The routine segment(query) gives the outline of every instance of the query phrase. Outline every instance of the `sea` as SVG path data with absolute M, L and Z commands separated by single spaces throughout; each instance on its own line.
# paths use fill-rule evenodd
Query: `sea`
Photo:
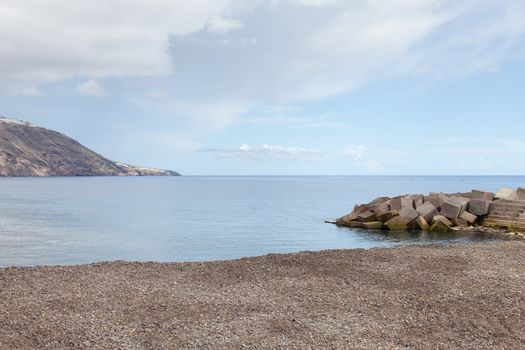
M 93 177 L 41 178 L 0 178 L 0 266 L 18 266 L 80 264 L 114 260 L 170 262 L 203 261 L 241 258 L 267 254 L 336 249 L 389 247 L 408 244 L 419 244 L 490 241 L 510 238 L 492 235 L 461 232 L 438 234 L 407 232 L 368 231 L 338 227 L 323 222 L 328 219 L 334 219 L 350 212 L 355 204 L 366 203 L 379 196 L 436 192 L 454 193 L 478 189 L 495 191 L 502 187 L 525 187 L 525 176 L 212 176 L 182 176 L 178 177 Z

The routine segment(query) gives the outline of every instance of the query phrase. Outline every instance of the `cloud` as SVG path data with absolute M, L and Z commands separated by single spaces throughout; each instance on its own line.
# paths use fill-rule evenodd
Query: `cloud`
M 302 147 L 287 147 L 275 145 L 269 145 L 265 144 L 257 147 L 253 147 L 246 144 L 242 144 L 238 148 L 226 149 L 214 149 L 212 148 L 199 150 L 198 152 L 212 154 L 221 157 L 238 157 L 256 160 L 267 159 L 295 160 L 318 159 L 324 158 L 328 155 L 316 149 L 310 149 Z
M 452 79 L 480 71 L 492 71 L 509 61 L 520 58 L 525 30 L 525 3 L 520 0 L 371 0 L 349 1 L 325 0 L 154 0 L 146 2 L 139 0 L 79 0 L 74 2 L 63 0 L 41 0 L 36 2 L 5 0 L 0 3 L 0 88 L 11 93 L 26 88 L 47 92 L 44 84 L 71 79 L 87 79 L 76 90 L 96 97 L 110 92 L 101 88 L 99 82 L 106 78 L 123 79 L 120 86 L 140 86 L 142 105 L 156 111 L 160 118 L 191 119 L 205 129 L 217 131 L 237 122 L 337 127 L 338 123 L 326 118 L 297 113 L 266 114 L 256 113 L 264 106 L 301 104 L 351 92 L 377 79 L 422 76 L 432 79 Z M 166 97 L 157 86 L 170 93 Z
M 78 85 L 77 84 L 76 90 L 79 94 L 87 96 L 90 96 L 99 97 L 107 95 L 105 91 L 96 79 L 90 79 Z
M 15 91 L 16 96 L 17 95 L 32 97 L 42 97 L 46 95 L 41 91 L 35 87 L 25 87 Z
M 232 8 L 233 0 L 152 0 L 147 2 L 139 0 L 80 0 L 73 2 L 61 0 L 20 1 L 14 0 L 5 0 L 0 3 L 0 55 L 2 62 L 0 69 L 0 80 L 7 82 L 25 82 L 42 83 L 78 77 L 91 77 L 95 78 L 112 77 L 147 76 L 172 73 L 172 62 L 169 54 L 170 36 L 185 36 L 199 31 L 209 26 L 210 30 L 230 30 L 239 24 L 234 20 L 230 20 L 227 14 Z
M 368 160 L 363 159 L 367 150 L 364 145 L 350 145 L 342 149 L 331 152 L 322 151 L 318 149 L 314 149 L 297 146 L 289 147 L 285 146 L 264 144 L 260 146 L 251 146 L 247 144 L 243 144 L 236 148 L 225 148 L 221 149 L 213 148 L 201 149 L 197 151 L 201 153 L 206 153 L 221 157 L 231 157 L 255 159 L 278 159 L 301 160 L 331 160 L 345 158 L 350 158 L 356 162 L 364 164 L 373 164 Z
M 206 135 L 210 133 L 221 131 L 226 127 L 238 121 L 242 114 L 250 108 L 250 105 L 239 101 L 230 101 L 226 100 L 214 101 L 210 100 L 206 101 L 181 99 L 163 98 L 154 94 L 149 96 L 131 99 L 128 101 L 141 109 L 146 115 L 155 116 L 161 121 L 177 122 L 179 130 L 183 130 L 189 135 Z
M 493 70 L 509 59 L 508 55 L 522 38 L 525 31 L 525 3 L 512 0 L 497 1 L 467 1 L 463 2 L 427 0 L 421 1 L 398 0 L 377 0 L 346 3 L 339 12 L 313 31 L 306 39 L 301 57 L 290 71 L 289 78 L 301 83 L 303 88 L 298 91 L 308 98 L 325 97 L 353 90 L 374 79 L 388 77 L 426 75 L 433 78 L 454 78 L 475 72 Z
M 365 146 L 361 145 L 352 145 L 348 146 L 342 150 L 342 154 L 350 156 L 356 160 L 356 161 L 360 161 L 363 157 L 365 153 Z
M 243 24 L 239 20 L 226 18 L 222 17 L 215 17 L 210 19 L 209 20 L 207 26 L 208 31 L 215 33 L 226 33 L 243 27 Z
M 520 0 L 468 0 L 464 1 L 438 0 L 374 0 L 352 1 L 322 0 L 194 0 L 154 0 L 146 2 L 138 0 L 80 0 L 73 3 L 65 0 L 41 0 L 37 2 L 6 0 L 0 3 L 0 56 L 2 60 L 0 79 L 4 85 L 11 82 L 42 83 L 80 77 L 92 78 L 154 76 L 184 72 L 186 59 L 190 58 L 192 77 L 181 74 L 181 85 L 191 78 L 202 84 L 208 78 L 215 93 L 250 94 L 251 100 L 270 95 L 291 100 L 321 98 L 351 90 L 376 77 L 403 74 L 459 75 L 474 71 L 494 69 L 509 59 L 507 55 L 519 42 L 525 31 L 525 3 Z M 213 34 L 233 32 L 226 48 L 225 41 Z M 320 7 L 313 21 L 310 6 Z M 221 70 L 210 75 L 201 74 L 217 67 Z M 257 81 L 258 87 L 246 85 L 247 81 Z M 210 78 L 219 78 L 216 85 Z
M 186 84 L 180 93 L 250 101 L 255 105 L 284 104 L 318 101 L 329 97 L 354 91 L 375 80 L 402 77 L 425 77 L 432 80 L 453 79 L 481 71 L 491 71 L 503 64 L 516 58 L 525 32 L 525 3 L 509 0 L 496 1 L 398 0 L 343 1 L 335 6 L 323 6 L 313 9 L 300 2 L 277 1 L 270 7 L 264 0 L 258 3 L 256 16 L 249 11 L 236 11 L 235 15 L 244 25 L 225 39 L 212 34 L 202 33 L 172 39 L 175 69 L 178 73 L 177 78 Z M 246 38 L 255 38 L 254 44 L 246 46 Z M 312 2 L 320 5 L 331 2 Z M 294 25 L 290 25 L 291 17 Z
M 163 99 L 168 97 L 168 93 L 165 91 L 161 89 L 148 89 L 144 94 L 145 97 L 149 99 Z
M 244 112 L 241 122 L 247 124 L 257 125 L 271 127 L 277 127 L 281 130 L 284 128 L 298 129 L 311 128 L 346 128 L 348 125 L 336 119 L 341 115 L 338 113 L 329 113 L 325 112 L 321 113 L 313 113 L 306 108 L 298 105 L 272 105 L 257 109 Z
M 334 6 L 339 5 L 344 1 L 342 0 L 290 0 L 291 3 L 295 5 L 304 6 L 321 7 Z

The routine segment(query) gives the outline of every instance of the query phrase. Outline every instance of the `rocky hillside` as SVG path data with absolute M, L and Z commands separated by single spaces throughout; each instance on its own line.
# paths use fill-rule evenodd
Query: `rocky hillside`
M 141 167 L 137 167 L 109 160 L 82 145 L 73 139 L 55 131 L 39 127 L 32 124 L 0 116 L 0 176 L 172 176 L 180 174 L 172 171 Z

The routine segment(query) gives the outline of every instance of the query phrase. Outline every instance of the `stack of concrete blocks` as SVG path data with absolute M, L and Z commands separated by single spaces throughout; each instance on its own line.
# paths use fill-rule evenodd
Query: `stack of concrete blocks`
M 399 196 L 391 198 L 387 197 L 380 197 L 367 204 L 357 205 L 351 213 L 336 220 L 336 225 L 369 229 L 410 230 L 414 229 L 418 230 L 446 232 L 463 227 L 472 226 L 482 217 L 488 214 L 494 197 L 493 193 L 475 190 L 467 193 L 446 194 L 442 193 L 431 193 L 426 196 L 420 194 Z
M 525 231 L 525 188 L 518 188 L 514 190 L 506 188 L 501 188 L 495 195 L 494 201 L 489 210 L 489 215 L 485 217 L 482 223 L 483 225 L 498 228 L 502 228 L 516 232 L 521 231 Z M 485 209 L 481 206 L 480 204 L 481 209 Z
M 498 191 L 495 195 L 496 199 L 512 201 L 525 201 L 525 189 L 520 187 L 518 187 L 518 188 L 514 190 L 507 188 L 503 188 Z

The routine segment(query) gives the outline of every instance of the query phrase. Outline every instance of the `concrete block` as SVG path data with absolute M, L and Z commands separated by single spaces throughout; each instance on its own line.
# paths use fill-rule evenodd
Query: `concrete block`
M 435 215 L 438 215 L 438 211 L 437 209 L 431 202 L 427 201 L 421 206 L 416 209 L 417 213 L 421 216 L 428 222 L 432 220 Z
M 377 215 L 377 220 L 382 222 L 385 223 L 389 220 L 396 216 L 398 216 L 398 212 L 396 211 L 387 211 L 389 212 L 382 213 Z
M 466 198 L 470 199 L 471 197 L 471 192 L 465 192 L 467 193 L 461 192 L 458 192 L 454 193 L 445 195 L 448 197 L 457 197 Z
M 414 206 L 416 209 L 424 204 L 424 196 L 422 195 L 412 195 L 413 203 L 414 201 Z
M 525 201 L 525 189 L 519 187 L 515 192 L 516 200 Z
M 448 199 L 448 196 L 441 192 L 440 193 L 434 192 L 430 192 L 430 195 L 427 197 L 431 197 L 434 202 L 432 203 L 436 206 L 436 208 L 440 209 L 443 202 L 447 199 Z M 437 202 L 438 203 L 434 203 L 436 200 Z M 437 200 L 436 199 L 437 196 Z
M 455 217 L 457 218 L 452 219 L 452 222 L 455 226 L 460 227 L 467 227 L 469 226 L 468 221 L 460 217 Z
M 399 197 L 395 197 L 390 200 L 390 206 L 391 210 L 399 211 L 400 210 L 405 207 L 409 207 L 414 208 L 414 199 L 409 196 L 397 196 Z
M 468 203 L 469 205 L 471 199 L 466 197 L 460 196 L 454 196 L 456 197 L 452 197 L 456 200 L 462 203 L 466 206 L 468 206 Z
M 477 190 L 472 190 L 471 193 L 471 199 L 479 199 L 491 201 L 494 200 L 494 193 Z
M 368 209 L 367 205 L 366 205 L 360 204 L 362 205 L 355 205 L 353 209 L 352 213 L 355 213 L 360 214 L 368 210 Z
M 513 200 L 514 194 L 514 190 L 513 190 L 509 188 L 502 188 L 495 194 L 495 198 L 499 199 L 508 200 Z
M 452 229 L 452 222 L 445 217 L 441 215 L 438 215 L 433 218 L 431 229 L 432 232 L 450 232 Z
M 460 215 L 460 219 L 461 218 L 467 221 L 468 224 L 471 225 L 475 224 L 477 220 L 477 216 L 467 211 L 465 211 Z
M 409 220 L 409 222 L 411 222 L 415 220 L 419 215 L 417 211 L 412 207 L 403 207 L 399 212 L 399 217 Z
M 414 203 L 414 199 L 413 198 L 409 196 L 406 196 L 401 198 L 401 205 L 402 209 L 405 208 L 411 208 L 415 209 Z
M 364 224 L 366 223 L 354 221 L 351 221 L 346 223 L 342 226 L 345 226 L 353 228 L 365 228 Z
M 462 214 L 465 211 L 467 211 L 469 207 L 471 199 L 470 198 L 462 197 L 455 197 L 461 204 L 462 202 Z
M 379 197 L 375 199 L 367 204 L 368 208 L 370 208 L 379 205 L 384 204 L 390 201 L 390 198 L 388 197 Z
M 390 200 L 390 206 L 391 210 L 395 211 L 399 211 L 402 208 L 401 199 L 403 197 L 399 196 L 397 197 L 395 197 Z
M 357 221 L 359 215 L 364 212 L 368 210 L 368 207 L 365 205 L 356 205 L 351 213 L 342 217 L 336 221 L 343 222 Z
M 456 218 L 460 216 L 461 215 L 463 211 L 465 211 L 467 207 L 467 203 L 461 200 L 457 197 L 451 197 L 444 201 L 441 208 L 441 215 L 442 215 L 450 219 Z
M 347 215 L 347 216 L 340 218 L 335 221 L 335 223 L 337 226 L 341 226 L 352 227 L 351 224 L 357 221 L 353 221 L 346 219 L 351 215 Z
M 367 222 L 363 223 L 364 228 L 369 229 L 382 229 L 383 227 L 383 223 L 378 221 L 373 221 L 375 222 Z
M 348 222 L 353 221 L 357 219 L 357 215 L 353 215 L 353 213 L 346 215 L 336 220 L 336 224 L 340 225 L 341 224 L 345 222 Z
M 525 189 L 519 187 L 515 190 L 514 190 L 509 194 L 507 193 L 508 189 L 501 189 L 496 197 L 499 198 L 507 200 L 516 201 L 525 201 Z
M 387 203 L 382 203 L 384 204 L 379 204 L 369 208 L 377 215 L 379 215 L 390 211 L 390 205 Z
M 432 194 L 428 196 L 425 196 L 424 198 L 424 202 L 427 203 L 427 202 L 431 203 L 434 207 L 438 209 L 441 207 L 440 198 L 438 194 Z
M 523 213 L 519 213 L 519 219 L 524 220 L 525 218 L 525 212 L 521 212 Z
M 443 194 L 444 193 L 439 193 L 441 194 L 438 194 L 439 200 L 439 204 L 440 202 L 439 207 L 441 208 L 443 204 L 446 200 L 448 200 L 449 197 Z
M 441 215 L 436 215 L 432 220 L 432 224 L 433 224 L 437 221 L 441 221 L 449 226 L 451 226 L 453 225 L 451 221 L 447 218 Z
M 430 231 L 430 227 L 428 223 L 423 216 L 419 216 L 416 220 L 416 224 L 418 225 L 418 228 L 424 231 Z
M 390 230 L 407 230 L 409 225 L 414 221 L 409 219 L 400 217 L 401 216 L 396 216 L 389 220 L 385 223 L 385 227 L 389 229 Z
M 357 216 L 359 215 L 351 213 L 336 220 L 336 225 L 343 225 L 346 223 L 351 222 L 357 220 Z
M 372 211 L 370 210 L 368 210 L 358 215 L 357 221 L 364 222 L 372 222 L 377 220 L 376 214 Z
M 490 209 L 491 201 L 480 199 L 471 199 L 469 206 L 469 212 L 475 215 L 480 216 L 484 216 L 488 214 Z

